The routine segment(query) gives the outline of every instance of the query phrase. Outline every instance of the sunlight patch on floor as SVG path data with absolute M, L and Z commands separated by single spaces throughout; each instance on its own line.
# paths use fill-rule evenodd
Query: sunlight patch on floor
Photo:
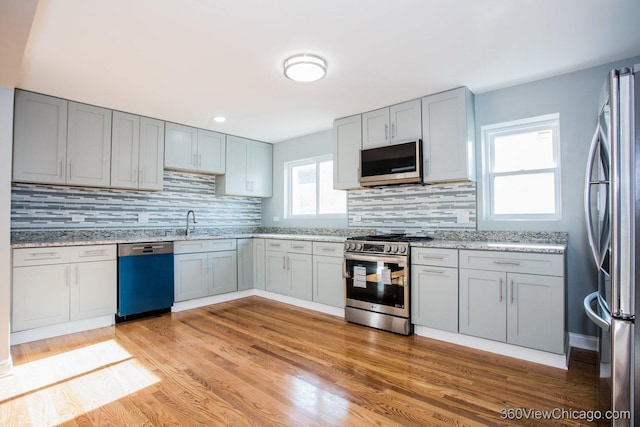
M 39 360 L 15 366 L 12 375 L 0 380 L 0 425 L 55 425 L 69 420 L 158 382 L 158 378 L 113 340 L 109 340 Z M 13 420 L 11 415 L 17 413 L 29 414 L 29 420 Z M 23 407 L 26 411 L 15 409 Z

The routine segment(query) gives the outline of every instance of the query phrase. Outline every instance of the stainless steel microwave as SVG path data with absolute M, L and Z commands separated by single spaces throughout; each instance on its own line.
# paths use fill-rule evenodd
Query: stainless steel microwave
M 361 186 L 377 186 L 422 182 L 422 144 L 421 140 L 414 140 L 414 141 L 365 149 L 360 150 L 360 176 L 359 181 Z

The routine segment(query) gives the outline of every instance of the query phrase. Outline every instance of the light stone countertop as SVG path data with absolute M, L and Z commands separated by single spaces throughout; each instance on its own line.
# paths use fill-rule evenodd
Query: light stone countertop
M 46 240 L 14 243 L 10 246 L 14 249 L 27 248 L 73 246 L 129 243 L 138 243 L 162 241 L 171 241 L 175 242 L 201 240 L 254 238 L 302 240 L 320 242 L 330 242 L 341 243 L 345 241 L 347 237 L 334 235 L 285 234 L 277 233 L 248 233 L 244 234 L 204 235 L 195 234 L 188 237 L 174 234 L 165 236 L 149 236 L 126 238 L 122 237 L 112 238 L 102 238 L 98 236 L 94 239 L 70 239 Z M 567 249 L 567 244 L 551 243 L 543 243 L 479 241 L 444 240 L 435 240 L 410 243 L 412 247 L 481 250 L 513 252 L 564 254 Z

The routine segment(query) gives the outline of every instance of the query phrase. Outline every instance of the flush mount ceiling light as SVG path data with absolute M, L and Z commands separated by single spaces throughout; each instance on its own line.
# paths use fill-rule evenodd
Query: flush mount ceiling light
M 284 73 L 286 77 L 292 80 L 300 82 L 312 82 L 322 79 L 326 74 L 327 65 L 325 60 L 317 55 L 307 54 L 298 54 L 290 57 L 285 60 L 283 65 L 284 69 Z
M 226 121 L 226 118 L 222 116 L 217 116 L 213 118 L 214 121 L 218 123 L 222 123 Z

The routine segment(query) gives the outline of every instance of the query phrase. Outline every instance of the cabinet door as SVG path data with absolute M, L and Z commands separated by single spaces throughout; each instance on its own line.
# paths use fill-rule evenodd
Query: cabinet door
M 164 164 L 165 168 L 170 169 L 193 171 L 197 170 L 197 149 L 198 151 L 197 129 L 195 128 L 167 122 L 165 125 L 165 147 Z
M 564 354 L 564 279 L 560 277 L 510 273 L 506 276 L 508 281 L 507 322 L 507 341 L 510 343 L 556 353 Z
M 267 250 L 265 253 L 265 262 L 266 278 L 265 287 L 267 291 L 275 292 L 283 294 L 288 293 L 288 288 L 289 288 L 287 279 L 288 277 L 286 267 L 286 253 L 282 251 L 273 251 Z
M 359 181 L 360 157 L 360 151 L 362 147 L 362 117 L 360 114 L 348 117 L 334 121 L 333 130 L 334 154 L 334 178 L 333 183 L 334 189 L 339 189 L 343 190 L 360 188 Z
M 225 154 L 226 148 L 225 139 L 225 135 L 220 133 L 198 129 L 197 133 L 198 143 L 198 155 L 197 162 L 199 171 L 214 174 L 225 174 Z
M 254 274 L 253 285 L 255 289 L 265 289 L 266 277 L 265 252 L 265 239 L 253 238 L 253 248 Z
M 225 175 L 216 178 L 216 194 L 221 195 L 233 195 L 244 196 L 249 195 L 250 186 L 248 175 L 249 140 L 242 138 L 228 135 L 226 143 L 226 170 Z
M 412 265 L 411 272 L 411 315 L 413 323 L 434 328 L 458 333 L 458 268 L 453 268 L 416 265 Z
M 114 110 L 112 124 L 111 163 L 111 187 L 138 189 L 138 170 L 139 156 L 140 134 L 140 116 L 125 113 Z
M 250 195 L 254 197 L 272 197 L 272 169 L 273 165 L 272 158 L 273 145 L 257 141 L 251 141 L 248 162 L 248 168 L 247 172 L 251 190 Z
M 111 131 L 112 111 L 107 109 L 73 102 L 69 102 L 68 109 L 67 165 L 67 183 L 75 185 L 106 187 L 110 186 L 111 158 Z
M 390 113 L 390 138 L 391 142 L 404 142 L 412 140 L 422 139 L 421 99 L 405 102 L 401 104 L 394 105 L 389 108 Z
M 237 274 L 238 290 L 253 289 L 254 272 L 253 249 L 253 239 L 238 239 L 237 244 Z
M 175 301 L 180 301 L 207 296 L 209 291 L 208 270 L 208 257 L 206 253 L 197 253 L 195 254 L 186 254 L 174 255 L 174 287 Z
M 235 250 L 233 251 L 226 251 L 209 253 L 210 270 L 209 295 L 215 295 L 223 293 L 232 292 L 238 290 L 237 273 L 237 254 Z
M 67 264 L 13 268 L 12 309 L 12 332 L 52 325 L 69 321 L 69 268 Z
M 293 253 L 289 253 L 287 256 L 287 263 L 289 283 L 289 295 L 296 298 L 311 300 L 313 296 L 312 277 L 312 255 Z
M 465 87 L 422 98 L 423 171 L 425 182 L 440 182 L 475 179 L 474 146 L 474 132 L 473 98 L 471 93 Z
M 145 190 L 161 191 L 163 189 L 164 155 L 165 133 L 163 121 L 158 120 L 145 117 L 140 117 L 140 137 L 139 160 L 139 188 Z
M 460 299 L 459 310 L 459 332 L 466 334 L 498 341 L 506 342 L 506 273 L 501 272 L 459 269 L 459 295 Z
M 389 107 L 365 113 L 362 114 L 362 148 L 368 148 L 388 144 L 390 141 L 389 116 Z
M 13 166 L 13 180 L 20 181 L 42 183 L 62 184 L 66 182 L 65 176 L 67 133 L 67 114 L 68 102 L 62 99 L 16 90 L 15 95 Z
M 116 313 L 117 307 L 117 264 L 115 260 L 94 262 L 76 263 L 70 265 L 72 279 L 70 290 L 70 320 L 77 320 L 106 315 L 112 315 Z
M 337 307 L 343 308 L 345 303 L 345 287 L 342 275 L 343 259 L 338 257 L 322 256 L 313 255 L 313 300 L 316 302 L 326 304 Z

